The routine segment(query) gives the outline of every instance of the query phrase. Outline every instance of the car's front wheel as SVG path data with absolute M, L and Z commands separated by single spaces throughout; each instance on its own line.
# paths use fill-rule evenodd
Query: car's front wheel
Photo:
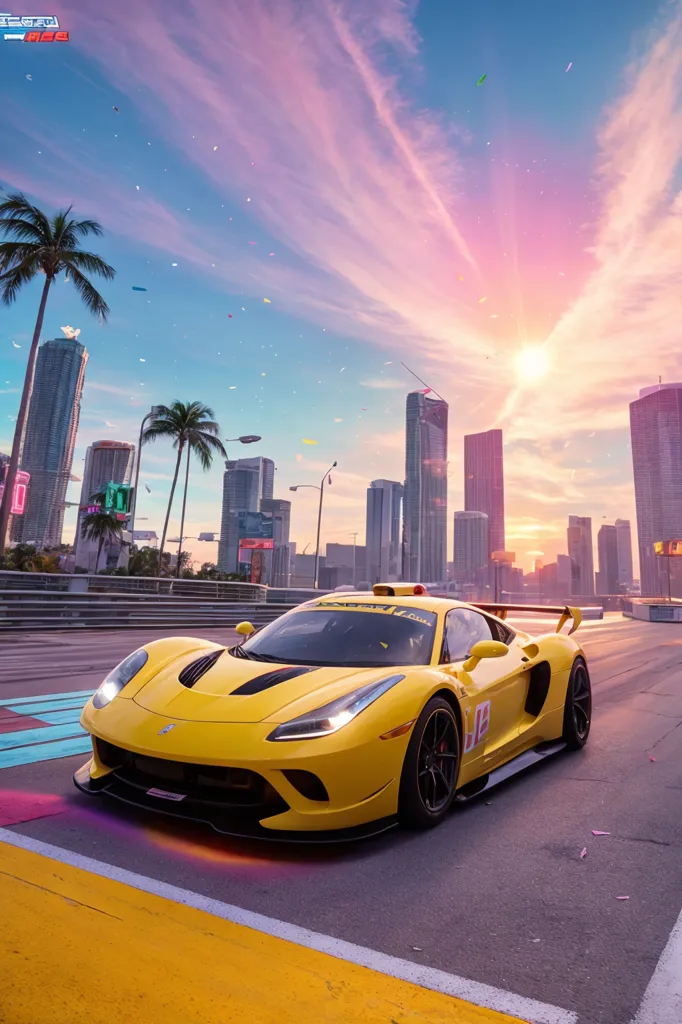
M 427 829 L 439 824 L 447 812 L 455 796 L 460 760 L 460 739 L 458 725 L 452 708 L 446 700 L 435 696 L 424 707 L 413 729 L 403 765 L 400 787 L 398 815 L 400 823 L 406 827 L 416 829 Z
M 564 712 L 563 733 L 562 738 L 567 745 L 569 749 L 579 749 L 585 745 L 590 732 L 592 707 L 591 682 L 587 666 L 583 658 L 578 657 L 573 664 L 568 684 Z

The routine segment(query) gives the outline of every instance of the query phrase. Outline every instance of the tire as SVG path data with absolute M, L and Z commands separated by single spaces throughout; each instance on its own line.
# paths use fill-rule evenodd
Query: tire
M 400 784 L 398 818 L 402 826 L 418 830 L 428 829 L 440 824 L 447 813 L 455 797 L 460 761 L 461 742 L 456 716 L 450 704 L 442 698 L 434 697 L 424 707 L 413 730 L 404 760 Z
M 575 750 L 582 748 L 587 741 L 590 731 L 592 706 L 591 683 L 586 663 L 582 657 L 578 657 L 573 664 L 568 684 L 565 705 L 562 740 L 566 743 L 568 749 Z

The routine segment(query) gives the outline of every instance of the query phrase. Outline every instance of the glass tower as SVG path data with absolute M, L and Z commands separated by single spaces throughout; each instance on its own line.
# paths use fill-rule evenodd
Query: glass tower
M 408 394 L 406 404 L 406 473 L 404 502 L 403 579 L 413 582 L 444 582 L 447 574 L 447 477 L 448 405 L 444 400 L 428 398 L 424 392 L 416 391 Z

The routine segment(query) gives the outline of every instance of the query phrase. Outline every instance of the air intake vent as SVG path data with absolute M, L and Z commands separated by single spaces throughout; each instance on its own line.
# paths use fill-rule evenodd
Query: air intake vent
M 219 649 L 203 656 L 192 662 L 181 671 L 178 678 L 181 684 L 189 688 L 193 687 L 196 683 L 217 661 L 223 653 L 225 649 Z
M 232 692 L 232 695 L 253 695 L 278 684 L 292 679 L 311 671 L 312 668 L 299 666 L 285 668 L 274 670 L 254 678 L 250 680 Z

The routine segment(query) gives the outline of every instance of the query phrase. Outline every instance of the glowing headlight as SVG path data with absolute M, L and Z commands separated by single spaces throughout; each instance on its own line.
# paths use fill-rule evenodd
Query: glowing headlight
M 405 678 L 405 675 L 394 675 L 359 688 L 344 696 L 339 698 L 320 708 L 302 715 L 291 721 L 277 726 L 267 738 L 271 741 L 299 740 L 317 738 L 334 733 L 345 726 L 389 689 Z
M 93 704 L 96 709 L 100 709 L 109 704 L 120 691 L 127 685 L 146 663 L 148 659 L 148 653 L 143 649 L 139 649 L 121 662 L 105 679 L 93 696 Z

